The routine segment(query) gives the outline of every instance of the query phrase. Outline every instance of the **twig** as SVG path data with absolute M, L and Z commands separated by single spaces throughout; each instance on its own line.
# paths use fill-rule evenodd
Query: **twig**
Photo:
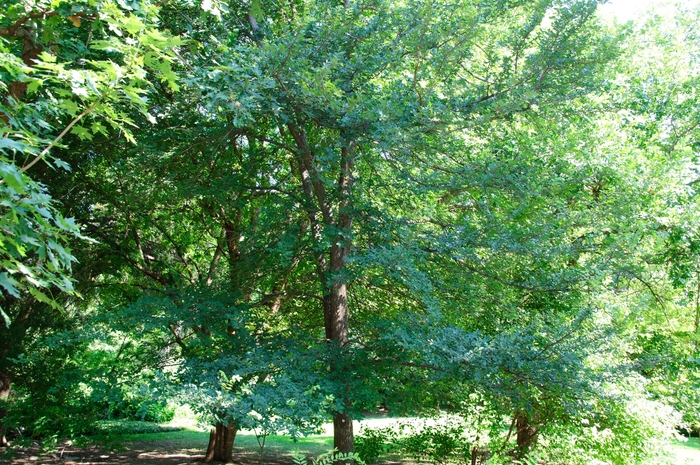
M 67 127 L 33 160 L 28 164 L 22 167 L 19 171 L 21 173 L 26 171 L 30 168 L 45 156 L 70 130 L 78 121 L 88 114 L 100 103 L 102 99 L 100 98 L 69 123 Z
M 517 420 L 517 412 L 513 419 L 507 436 L 505 440 L 501 450 L 503 450 L 507 447 L 507 443 L 508 443 L 510 439 Z

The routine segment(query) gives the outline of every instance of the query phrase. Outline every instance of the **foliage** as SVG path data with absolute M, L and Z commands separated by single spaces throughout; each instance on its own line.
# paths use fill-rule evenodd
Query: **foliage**
M 74 328 L 37 337 L 25 346 L 27 351 L 12 361 L 15 371 L 22 380 L 22 384 L 15 386 L 9 402 L 9 412 L 5 422 L 11 435 L 37 438 L 49 436 L 63 437 L 92 436 L 100 432 L 99 422 L 115 419 L 166 422 L 174 418 L 174 406 L 167 402 L 163 386 L 154 370 L 158 365 L 156 361 L 147 359 L 148 352 L 139 347 L 139 343 L 99 326 L 99 321 L 89 320 L 90 329 Z
M 644 460 L 679 418 L 661 406 L 669 403 L 695 422 L 698 327 L 697 152 L 697 10 L 682 20 L 652 14 L 639 26 L 607 24 L 594 14 L 599 1 L 588 0 L 415 2 L 296 0 L 289 2 L 43 2 L 10 6 L 1 18 L 3 65 L 6 181 L 6 258 L 4 315 L 14 327 L 0 329 L 0 371 L 15 374 L 17 413 L 25 406 L 28 425 L 39 401 L 56 410 L 48 426 L 31 427 L 45 435 L 61 428 L 58 418 L 83 409 L 90 415 L 81 431 L 98 418 L 161 416 L 171 396 L 191 405 L 204 423 L 255 429 L 260 439 L 279 431 L 295 437 L 311 432 L 329 417 L 353 419 L 377 408 L 426 417 L 448 411 L 464 420 L 404 430 L 364 431 L 355 444 L 359 456 L 372 463 L 392 444 L 417 459 L 434 462 L 466 461 L 474 445 L 490 448 L 496 460 L 600 461 L 621 464 Z M 24 60 L 25 44 L 9 33 L 17 24 L 42 36 L 34 60 Z M 347 436 L 341 450 L 353 449 L 349 423 L 338 422 L 338 437 Z M 35 299 L 63 310 L 64 314 L 33 310 Z M 60 289 L 84 295 L 82 302 L 52 294 Z M 73 327 L 69 343 L 58 342 L 64 328 Z M 46 373 L 67 374 L 53 382 Z
M 675 427 L 680 420 L 678 413 L 667 406 L 656 401 L 645 399 L 642 387 L 643 383 L 628 382 L 623 386 L 611 386 L 607 393 L 602 394 L 586 415 L 581 415 L 578 420 L 567 425 L 558 424 L 550 425 L 544 428 L 538 453 L 549 461 L 564 461 L 570 463 L 606 463 L 618 465 L 628 464 L 661 463 L 668 446 L 668 442 L 677 435 Z
M 52 288 L 69 293 L 75 291 L 69 278 L 74 257 L 66 244 L 73 237 L 84 238 L 74 221 L 60 214 L 45 187 L 28 176 L 25 172 L 40 160 L 52 169 L 70 169 L 66 163 L 54 157 L 50 151 L 68 131 L 90 141 L 95 135 L 108 134 L 104 122 L 133 140 L 127 126 L 133 123 L 121 108 L 125 102 L 147 113 L 147 100 L 143 95 L 148 84 L 147 73 L 156 71 L 173 89 L 177 87 L 171 65 L 174 58 L 172 51 L 180 42 L 159 32 L 155 24 L 157 9 L 146 3 L 121 4 L 112 1 L 86 2 L 45 1 L 12 3 L 3 6 L 0 20 L 0 53 L 3 57 L 1 89 L 7 93 L 0 104 L 1 124 L 0 157 L 2 212 L 2 273 L 0 279 L 4 294 L 18 299 L 22 292 L 30 292 L 35 299 L 58 308 L 56 300 L 50 293 Z M 0 315 L 9 327 L 11 319 L 4 309 Z M 19 47 L 9 41 L 18 39 L 25 44 Z M 86 126 L 84 118 L 93 120 Z
M 414 460 L 431 462 L 436 464 L 455 463 L 469 463 L 471 459 L 472 449 L 478 445 L 479 439 L 474 423 L 470 425 L 469 420 L 453 416 L 443 416 L 429 420 L 400 421 L 389 427 L 372 429 L 364 428 L 356 438 L 356 453 L 368 463 L 377 463 L 378 459 L 389 453 L 403 457 L 409 457 Z
M 389 428 L 383 428 L 371 429 L 363 427 L 355 438 L 355 452 L 366 464 L 374 464 L 386 453 L 392 449 L 392 445 L 396 439 L 394 431 Z
M 2 227 L 0 241 L 2 248 L 2 267 L 4 271 L 0 275 L 0 283 L 4 292 L 18 299 L 23 292 L 30 293 L 38 301 L 60 309 L 51 292 L 59 291 L 74 293 L 74 286 L 68 277 L 75 259 L 66 243 L 69 236 L 84 238 L 73 219 L 63 217 L 57 209 L 43 186 L 19 171 L 15 165 L 4 160 L 0 160 L 4 181 L 0 186 L 3 208 Z M 3 324 L 9 328 L 11 321 L 10 316 L 0 308 Z
M 335 448 L 334 450 L 321 454 L 315 458 L 308 458 L 304 455 L 298 453 L 293 456 L 293 463 L 296 465 L 308 465 L 309 461 L 313 465 L 328 465 L 342 461 L 341 463 L 356 463 L 359 465 L 364 465 L 365 463 L 358 455 L 351 452 L 347 453 L 338 452 Z
M 181 342 L 178 347 L 184 357 L 178 369 L 165 374 L 160 383 L 171 382 L 179 400 L 189 405 L 204 424 L 233 423 L 239 428 L 254 429 L 265 435 L 283 431 L 293 436 L 314 432 L 326 418 L 326 411 L 333 403 L 332 395 L 320 386 L 325 382 L 316 371 L 317 353 L 305 343 L 303 334 L 290 335 L 259 332 L 260 327 L 270 322 L 260 319 L 256 312 L 236 302 L 227 295 L 212 289 L 202 289 L 145 296 L 123 310 L 124 327 L 142 323 L 141 317 L 146 311 L 150 316 L 150 323 L 141 328 L 143 338 L 155 340 L 162 336 L 162 330 L 169 326 Z M 198 325 L 192 327 L 185 326 L 186 318 L 195 316 Z
M 140 385 L 126 387 L 122 385 L 122 397 L 110 405 L 110 416 L 114 418 L 120 418 L 132 420 L 139 420 L 147 422 L 164 423 L 171 421 L 175 415 L 175 406 L 168 404 L 165 400 L 156 398 L 157 396 L 145 382 Z
M 427 460 L 436 464 L 459 463 L 467 463 L 471 455 L 470 441 L 466 438 L 463 424 L 447 422 L 433 425 L 425 425 L 419 429 L 415 429 L 408 425 L 409 431 L 402 430 L 403 436 L 400 441 L 402 449 L 409 455 L 420 461 Z
M 162 425 L 151 421 L 125 420 L 103 420 L 96 423 L 98 434 L 114 436 L 119 435 L 141 434 L 148 433 L 162 433 L 182 430 L 182 428 L 173 426 Z

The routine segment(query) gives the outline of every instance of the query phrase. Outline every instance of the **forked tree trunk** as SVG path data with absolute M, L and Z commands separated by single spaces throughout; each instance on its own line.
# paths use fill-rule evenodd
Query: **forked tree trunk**
M 517 443 L 520 455 L 523 456 L 536 445 L 538 436 L 539 428 L 531 424 L 529 419 L 524 412 L 518 412 L 516 415 L 516 427 Z
M 217 423 L 215 427 L 210 432 L 210 438 L 204 462 L 208 463 L 213 462 L 222 462 L 227 463 L 232 461 L 233 447 L 234 442 L 237 431 L 237 429 L 231 422 L 226 426 L 222 423 Z
M 351 190 L 353 182 L 353 169 L 357 146 L 354 141 L 348 140 L 341 149 L 341 156 L 337 186 L 340 199 L 335 210 L 331 206 L 333 199 L 328 194 L 317 169 L 315 155 L 309 146 L 304 129 L 294 123 L 287 123 L 286 127 L 295 142 L 298 149 L 295 169 L 300 179 L 313 237 L 317 244 L 322 245 L 324 232 L 331 230 L 339 231 L 327 255 L 320 249 L 316 256 L 318 277 L 324 287 L 323 300 L 323 311 L 326 339 L 343 347 L 349 343 L 348 309 L 346 274 L 346 259 L 352 246 L 350 238 L 352 229 L 351 202 Z M 354 452 L 354 443 L 352 419 L 345 413 L 351 406 L 351 398 L 342 399 L 345 405 L 344 412 L 334 412 L 334 447 L 341 453 Z M 331 362 L 330 369 L 332 376 L 342 377 L 336 362 Z M 329 278 L 335 281 L 328 289 Z
M 10 394 L 11 388 L 11 378 L 9 373 L 2 371 L 4 372 L 0 372 L 0 447 L 4 447 L 8 445 L 5 435 L 6 429 L 4 422 L 4 418 L 8 412 L 3 408 L 3 404 L 8 400 Z

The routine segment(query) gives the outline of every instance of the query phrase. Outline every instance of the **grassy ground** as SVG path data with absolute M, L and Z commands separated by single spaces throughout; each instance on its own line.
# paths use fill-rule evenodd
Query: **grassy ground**
M 179 409 L 175 420 L 162 426 L 169 428 L 183 428 L 177 431 L 141 434 L 124 434 L 118 441 L 130 447 L 144 448 L 147 444 L 158 444 L 160 450 L 187 450 L 204 454 L 208 441 L 209 433 L 198 425 L 193 414 L 186 409 Z M 289 461 L 293 453 L 300 453 L 310 457 L 315 457 L 331 450 L 333 441 L 332 425 L 327 424 L 321 434 L 300 438 L 295 441 L 287 436 L 269 436 L 266 440 L 264 451 L 263 462 Z M 667 455 L 667 465 L 700 465 L 700 441 L 696 438 L 690 438 L 686 441 L 674 441 L 669 444 Z M 238 456 L 259 457 L 259 444 L 254 432 L 244 430 L 238 432 L 235 442 L 235 452 Z M 371 416 L 360 422 L 354 422 L 356 435 L 363 428 L 381 428 L 390 426 L 399 420 L 378 415 Z M 402 417 L 401 421 L 410 420 Z
M 290 457 L 295 453 L 300 453 L 310 457 L 315 457 L 332 449 L 333 436 L 326 434 L 301 438 L 296 442 L 286 436 L 271 436 L 267 438 L 262 463 L 291 462 Z M 146 444 L 159 444 L 158 449 L 169 450 L 188 450 L 192 453 L 198 452 L 204 455 L 209 433 L 190 429 L 172 432 L 129 435 L 123 437 L 124 441 L 132 447 L 139 447 Z M 691 438 L 687 441 L 673 441 L 668 445 L 666 465 L 700 465 L 700 441 L 696 438 Z M 239 457 L 247 457 L 251 462 L 259 457 L 259 446 L 255 435 L 248 431 L 242 431 L 237 435 L 235 443 L 235 454 Z M 379 419 L 369 422 L 374 427 L 386 424 L 384 420 Z
M 168 448 L 177 449 L 200 450 L 202 454 L 205 452 L 209 437 L 209 432 L 188 429 L 171 432 L 120 435 L 116 440 L 127 447 L 143 444 L 158 444 L 160 449 Z M 270 436 L 266 438 L 264 450 L 265 456 L 290 455 L 297 451 L 308 456 L 316 456 L 332 449 L 333 437 L 325 435 L 316 435 L 300 438 L 296 441 L 287 436 Z M 259 453 L 260 447 L 257 439 L 254 433 L 247 431 L 241 431 L 236 435 L 235 444 L 235 452 L 248 454 Z
M 158 432 L 142 434 L 124 434 L 117 437 L 117 442 L 122 444 L 129 448 L 146 449 L 148 444 L 157 445 L 159 450 L 169 449 L 204 454 L 209 440 L 209 432 L 198 424 L 193 414 L 186 409 L 178 409 L 176 417 L 172 422 L 162 425 L 166 428 L 182 428 L 178 431 Z M 279 460 L 290 462 L 293 454 L 299 453 L 314 458 L 333 449 L 332 427 L 328 424 L 320 434 L 294 439 L 288 436 L 272 435 L 265 438 L 263 453 L 263 462 L 268 463 L 275 462 Z M 234 454 L 239 458 L 260 459 L 260 442 L 254 431 L 242 430 L 237 433 L 234 446 Z
M 74 465 L 90 463 L 111 464 L 130 464 L 147 460 L 150 465 L 191 465 L 204 456 L 210 433 L 198 425 L 191 412 L 179 411 L 175 421 L 160 426 L 167 430 L 162 432 L 142 432 L 150 429 L 136 423 L 123 422 L 120 426 L 124 432 L 111 437 L 106 448 L 94 447 L 77 447 L 68 443 L 61 445 L 52 453 L 42 454 L 38 446 L 29 448 L 10 460 L 4 460 L 0 456 L 0 463 L 18 464 L 51 464 Z M 261 463 L 280 465 L 292 464 L 292 454 L 300 453 L 308 457 L 316 457 L 331 450 L 333 441 L 331 425 L 327 425 L 321 434 L 300 438 L 296 441 L 286 436 L 269 436 L 266 440 L 263 457 L 261 461 L 258 439 L 253 431 L 240 431 L 237 435 L 234 449 L 235 461 L 240 464 L 256 465 Z M 658 465 L 700 465 L 700 442 L 697 437 L 684 441 L 674 441 L 668 445 L 667 458 Z M 363 427 L 376 428 L 389 426 L 398 420 L 385 417 L 372 417 L 355 426 L 356 434 Z M 398 457 L 390 457 L 385 459 L 399 461 L 394 463 L 409 463 Z
M 700 465 L 700 440 L 697 438 L 689 438 L 689 440 L 684 442 L 674 441 L 669 445 L 669 458 L 671 459 L 669 462 L 675 465 Z

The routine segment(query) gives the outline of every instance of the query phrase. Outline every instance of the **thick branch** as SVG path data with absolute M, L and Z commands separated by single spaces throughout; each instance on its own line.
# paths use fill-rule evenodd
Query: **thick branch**
M 5 37 L 17 37 L 18 31 L 24 24 L 33 19 L 47 18 L 53 16 L 58 15 L 58 12 L 54 11 L 42 11 L 27 15 L 16 20 L 14 24 L 10 26 L 6 27 L 0 28 L 0 36 Z

